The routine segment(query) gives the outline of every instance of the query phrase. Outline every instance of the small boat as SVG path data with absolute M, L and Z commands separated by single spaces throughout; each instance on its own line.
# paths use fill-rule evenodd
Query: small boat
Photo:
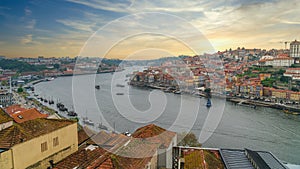
M 50 105 L 55 103 L 54 102 L 53 100 L 49 100 L 49 103 Z
M 58 102 L 56 105 L 58 109 L 59 108 L 62 106 L 63 106 L 63 104 Z
M 124 95 L 124 93 L 116 93 L 116 95 Z
M 174 90 L 174 94 L 181 94 L 181 91 L 179 90 L 175 91 Z
M 104 125 L 101 123 L 99 123 L 98 128 L 104 130 L 108 130 L 108 128 Z
M 52 81 L 56 78 L 53 77 L 49 77 L 51 78 L 46 78 L 45 81 Z
M 285 112 L 283 113 L 295 115 L 300 115 L 300 112 L 293 112 L 288 110 L 282 110 Z
M 46 99 L 44 99 L 44 102 L 47 103 L 49 101 Z
M 211 101 L 210 99 L 207 99 L 206 107 L 208 107 L 208 108 L 212 106 Z
M 125 87 L 125 85 L 119 84 L 115 85 L 118 87 Z
M 99 90 L 100 89 L 100 85 L 96 85 L 95 88 Z
M 59 110 L 62 111 L 68 111 L 68 109 L 64 107 L 60 107 Z
M 83 122 L 84 124 L 94 126 L 94 122 L 90 120 L 86 117 L 86 118 L 83 119 Z
M 72 117 L 76 116 L 78 116 L 76 115 L 78 114 L 73 111 L 68 111 L 67 115 L 70 116 L 74 116 Z

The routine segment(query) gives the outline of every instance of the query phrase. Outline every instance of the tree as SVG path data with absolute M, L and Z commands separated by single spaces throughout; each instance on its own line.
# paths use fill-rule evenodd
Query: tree
M 205 88 L 204 92 L 205 92 L 207 97 L 210 98 L 211 98 L 211 89 L 209 88 Z
M 22 93 L 24 91 L 22 87 L 19 87 L 17 90 L 18 93 Z
M 1 81 L 1 83 L 2 86 L 7 86 L 8 84 L 9 83 L 5 80 Z
M 273 83 L 275 82 L 275 79 L 271 78 L 267 78 L 261 81 L 261 82 L 264 87 L 273 87 Z
M 201 147 L 201 143 L 199 143 L 197 139 L 195 134 L 191 132 L 187 133 L 184 132 L 180 134 L 179 133 L 178 138 L 180 142 L 177 144 L 180 146 L 184 146 L 197 147 Z
M 56 69 L 59 69 L 60 67 L 60 65 L 59 64 L 55 64 L 52 66 Z

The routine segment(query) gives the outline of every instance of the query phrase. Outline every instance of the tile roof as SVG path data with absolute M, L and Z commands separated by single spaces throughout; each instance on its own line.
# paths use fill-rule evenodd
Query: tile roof
M 87 127 L 84 127 L 78 131 L 78 145 L 81 145 L 83 142 L 88 141 L 89 141 L 89 140 L 93 135 L 94 137 L 94 132 L 92 131 Z M 92 144 L 94 144 L 93 142 Z
M 0 132 L 0 148 L 10 148 L 15 145 L 34 138 L 43 135 L 72 124 L 77 122 L 68 120 L 48 119 L 35 119 L 18 124 L 14 124 L 14 125 L 1 131 Z
M 106 151 L 100 147 L 96 146 L 88 145 L 90 146 L 82 147 L 76 152 L 70 155 L 64 159 L 60 161 L 56 164 L 55 165 L 54 169 L 58 169 L 75 168 L 75 167 L 82 168 L 87 168 L 90 164 L 91 163 L 106 153 Z
M 10 117 L 8 117 L 10 116 L 6 114 L 3 109 L 0 108 L 0 124 L 8 122 L 14 120 Z
M 27 109 L 24 108 L 20 106 L 22 105 L 12 105 L 5 108 L 6 113 L 10 115 L 20 111 L 23 111 Z
M 153 142 L 160 143 L 162 146 L 167 147 L 168 147 L 172 140 L 176 135 L 176 133 L 171 131 L 169 131 L 153 124 L 149 124 L 149 125 L 142 127 L 136 130 L 132 135 L 132 137 L 137 138 L 143 138 Z
M 36 108 L 31 108 L 33 109 L 26 109 L 22 111 L 19 111 L 13 114 L 11 114 L 11 116 L 14 120 L 14 121 L 18 123 L 22 123 L 26 121 L 33 120 L 39 118 L 47 118 L 48 116 L 47 114 L 43 114 L 39 112 Z

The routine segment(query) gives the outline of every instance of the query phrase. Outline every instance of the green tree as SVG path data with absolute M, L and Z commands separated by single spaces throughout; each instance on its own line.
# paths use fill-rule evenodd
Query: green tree
M 22 93 L 24 91 L 22 87 L 19 87 L 17 90 L 18 93 Z
M 274 78 L 267 78 L 261 81 L 261 82 L 264 87 L 273 87 L 273 82 L 274 84 L 275 80 Z
M 211 98 L 211 89 L 209 88 L 205 88 L 204 92 L 205 92 L 207 97 L 210 98 Z
M 56 69 L 59 69 L 60 67 L 60 65 L 59 64 L 55 64 L 52 66 Z
M 4 86 L 8 86 L 8 84 L 7 80 L 3 80 L 2 82 L 1 80 L 1 85 Z
M 199 143 L 197 139 L 195 134 L 191 132 L 187 133 L 183 132 L 184 133 L 180 133 L 178 136 L 178 141 L 179 141 L 178 145 L 181 146 L 199 147 L 201 147 L 201 143 Z
M 295 87 L 292 87 L 291 90 L 297 92 L 299 92 L 299 89 Z

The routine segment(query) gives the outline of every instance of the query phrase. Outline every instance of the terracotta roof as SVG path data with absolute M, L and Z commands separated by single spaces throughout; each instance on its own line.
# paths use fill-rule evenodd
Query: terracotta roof
M 48 115 L 40 113 L 36 108 L 31 108 L 33 109 L 29 109 L 22 111 L 15 112 L 14 114 L 11 114 L 11 116 L 14 120 L 14 121 L 18 123 L 22 123 L 26 121 L 33 120 L 39 118 L 44 118 L 48 117 Z
M 85 127 L 83 128 L 78 131 L 78 145 L 82 144 L 84 142 L 89 140 L 91 136 L 92 137 L 94 135 L 93 130 L 92 132 L 89 128 Z
M 166 130 L 160 127 L 153 124 L 149 124 L 149 125 L 142 127 L 136 130 L 132 135 L 132 137 L 137 138 L 147 138 L 153 142 L 159 143 L 164 146 L 167 147 L 168 147 L 173 138 L 174 136 L 175 138 L 176 133 L 171 131 Z
M 6 113 L 10 115 L 15 113 L 18 112 L 26 110 L 26 109 L 22 107 L 19 105 L 12 105 L 5 108 Z
M 15 145 L 42 135 L 56 130 L 72 124 L 76 122 L 68 120 L 48 119 L 36 119 L 34 120 L 26 121 L 26 122 L 18 124 L 14 124 L 14 125 L 1 131 L 0 132 L 0 148 L 9 148 Z
M 8 122 L 14 120 L 10 117 L 8 117 L 10 116 L 6 114 L 3 109 L 0 108 L 0 124 Z
M 54 169 L 58 169 L 75 168 L 75 167 L 82 168 L 86 168 L 94 161 L 103 155 L 105 155 L 106 151 L 100 147 L 91 145 L 84 147 L 82 147 L 76 152 L 70 155 L 64 159 L 60 161 L 55 165 Z

